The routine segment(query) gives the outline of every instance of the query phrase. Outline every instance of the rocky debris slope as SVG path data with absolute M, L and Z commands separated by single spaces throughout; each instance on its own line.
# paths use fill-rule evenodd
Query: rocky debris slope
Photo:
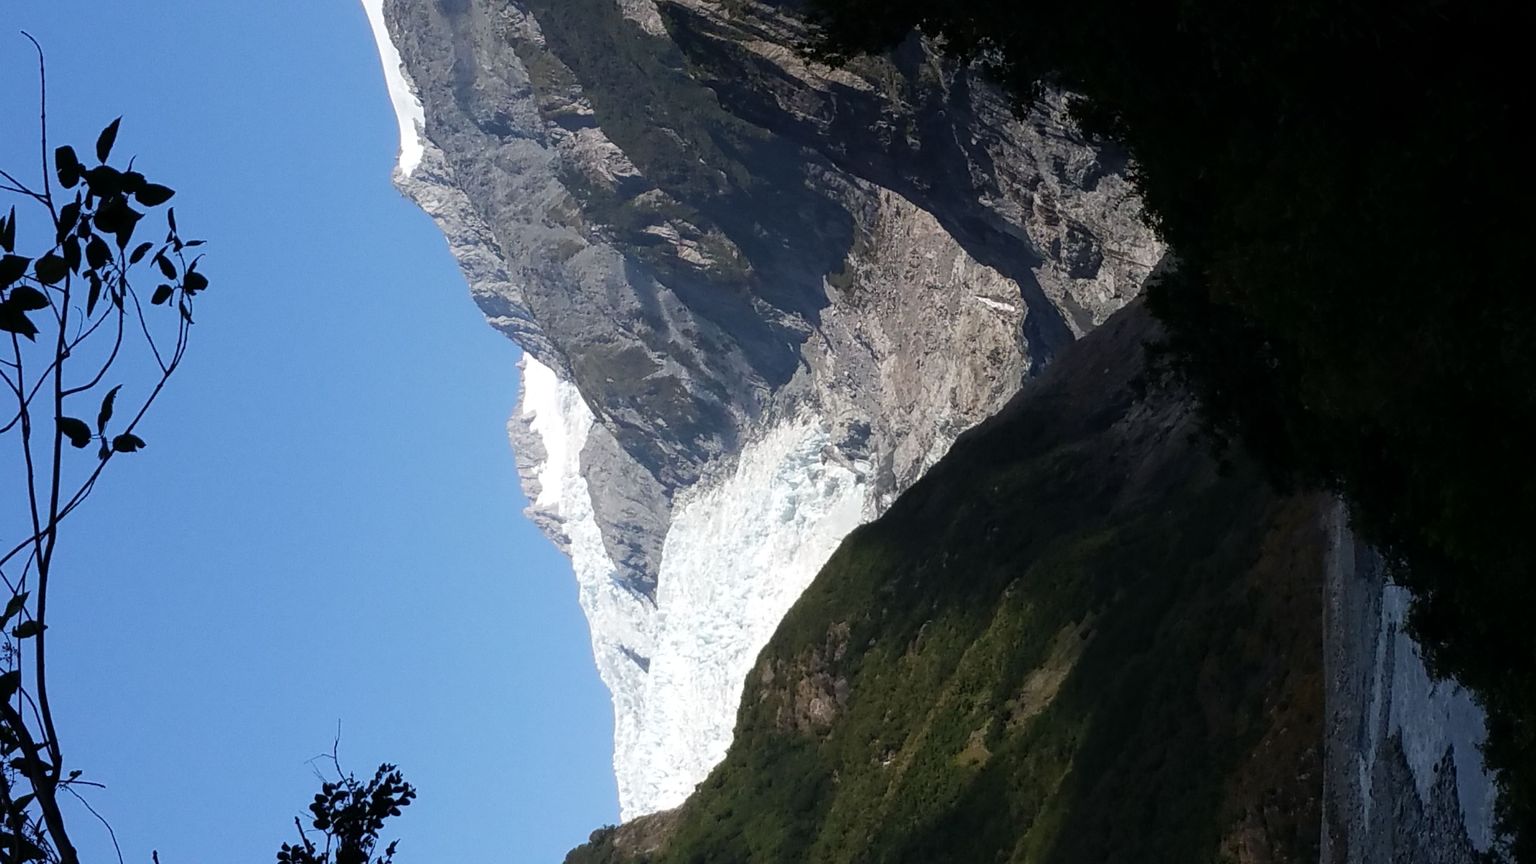
M 511 425 L 534 517 L 572 557 L 600 671 L 616 703 L 616 767 L 625 817 L 677 805 L 726 751 L 742 679 L 774 627 L 845 533 L 877 514 L 945 453 L 958 434 L 1000 407 L 1028 374 L 1132 297 L 1161 253 L 1115 160 L 1082 142 L 1054 105 L 1022 118 L 968 69 L 937 59 L 916 42 L 897 56 L 838 71 L 806 65 L 791 49 L 801 34 L 794 18 L 772 4 L 593 0 L 386 0 L 380 8 L 412 98 L 396 99 L 409 137 L 396 181 L 439 222 L 490 322 L 525 347 L 524 401 Z

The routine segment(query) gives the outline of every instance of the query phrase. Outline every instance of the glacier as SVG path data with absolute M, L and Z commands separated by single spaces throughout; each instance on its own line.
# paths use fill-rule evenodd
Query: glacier
M 625 818 L 679 806 L 725 754 L 730 744 L 743 681 L 776 627 L 846 535 L 873 515 L 866 465 L 841 461 L 832 447 L 827 424 L 808 413 L 774 426 L 762 438 L 745 445 L 735 470 L 718 485 L 707 487 L 677 510 L 665 541 L 657 598 L 657 643 L 646 684 L 647 709 L 634 739 L 624 741 L 619 782 Z
M 530 355 L 522 360 L 522 398 L 514 424 L 525 424 L 543 448 L 530 509 L 560 528 L 560 541 L 571 558 L 581 607 L 590 621 L 593 652 L 601 676 L 615 699 L 615 766 L 623 819 L 678 806 L 723 757 L 730 743 L 742 681 L 783 616 L 812 580 L 844 536 L 873 515 L 872 487 L 866 480 L 869 465 L 842 460 L 833 448 L 827 424 L 810 412 L 794 416 L 744 447 L 735 468 L 716 483 L 703 485 L 678 508 L 666 537 L 655 603 L 624 586 L 603 544 L 580 459 L 595 418 L 576 388 Z
M 618 570 L 605 548 L 595 515 L 588 483 L 581 470 L 581 455 L 596 420 L 576 387 L 560 379 L 552 369 L 526 353 L 521 361 L 522 397 L 518 412 L 509 425 L 525 424 L 543 448 L 543 458 L 536 475 L 537 489 L 529 509 L 560 529 L 558 540 L 570 558 L 578 588 L 579 603 L 590 624 L 592 647 L 599 675 L 614 697 L 616 753 L 624 750 L 624 743 L 637 739 L 643 711 L 646 675 L 633 657 L 651 655 L 655 637 L 648 631 L 656 618 L 651 601 L 629 590 L 614 578 Z

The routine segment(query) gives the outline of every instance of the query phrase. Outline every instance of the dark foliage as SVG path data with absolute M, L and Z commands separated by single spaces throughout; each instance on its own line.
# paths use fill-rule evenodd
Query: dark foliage
M 831 60 L 896 44 L 917 27 L 957 54 L 979 57 L 1025 103 L 1041 81 L 1084 96 L 1076 111 L 1085 129 L 1129 150 L 1152 220 L 1178 254 L 1178 271 L 1149 290 L 1149 302 L 1169 331 L 1162 357 L 1200 394 L 1213 432 L 1241 440 L 1281 482 L 1325 487 L 1345 497 L 1358 530 L 1396 562 L 1396 577 L 1418 596 L 1412 622 L 1436 669 L 1474 689 L 1491 716 L 1487 757 L 1504 784 L 1502 819 L 1523 859 L 1536 861 L 1536 643 L 1528 622 L 1536 607 L 1536 455 L 1536 313 L 1524 251 L 1529 245 L 1533 186 L 1517 124 L 1531 103 L 1515 62 L 1524 55 L 1534 12 L 1529 4 L 1427 0 L 1149 0 L 996 3 L 985 0 L 813 0 L 823 39 L 814 50 Z
M 361 781 L 351 774 L 325 781 L 310 806 L 310 826 L 320 837 L 319 841 L 313 838 L 300 819 L 294 820 L 299 832 L 299 843 L 283 844 L 276 857 L 278 864 L 393 864 L 398 841 L 389 842 L 381 855 L 374 856 L 383 827 L 388 818 L 399 816 L 417 794 L 394 765 L 383 764 L 369 781 Z
M 144 218 L 174 196 L 172 188 L 149 181 L 130 158 L 110 165 L 121 119 L 109 123 L 95 142 L 93 163 L 83 163 L 73 147 L 43 148 L 36 182 L 0 168 L 0 192 L 17 203 L 0 214 L 0 398 L 0 439 L 17 470 L 12 488 L 24 518 L 0 529 L 0 579 L 8 593 L 0 632 L 0 863 L 79 861 L 60 800 L 95 784 L 68 768 L 48 693 L 48 611 L 61 525 L 88 497 L 110 464 L 147 446 L 137 429 L 179 366 L 188 347 L 195 301 L 209 285 L 195 250 L 203 241 L 182 238 L 172 208 L 163 210 L 163 237 Z M 141 283 L 159 280 L 151 295 Z
M 202 241 L 182 237 L 173 207 L 163 210 L 164 235 L 144 218 L 176 195 L 170 187 L 150 181 L 130 157 L 111 165 L 122 119 L 112 120 L 96 138 L 93 162 L 83 162 L 74 147 L 48 145 L 46 72 L 41 47 L 34 41 L 39 63 L 38 161 L 28 170 L 0 167 L 0 197 L 9 205 L 0 214 L 0 452 L 18 469 L 0 494 L 16 495 L 16 524 L 0 524 L 0 581 L 8 593 L 0 617 L 0 864 L 80 864 L 64 797 L 74 797 L 95 817 L 85 793 L 100 786 L 69 765 L 48 694 L 49 597 L 58 584 L 55 563 L 63 523 L 85 503 L 110 464 L 147 446 L 137 431 L 187 354 L 196 301 L 211 283 L 200 269 Z M 415 790 L 388 764 L 366 783 L 350 775 L 325 783 L 311 808 L 313 826 L 325 842 L 314 843 L 300 823 L 300 843 L 284 846 L 277 859 L 285 864 L 393 864 L 394 843 L 372 858 L 382 824 L 415 798 Z

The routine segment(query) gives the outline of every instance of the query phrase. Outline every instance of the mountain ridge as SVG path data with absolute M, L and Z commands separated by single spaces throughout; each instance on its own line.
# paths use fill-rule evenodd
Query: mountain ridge
M 602 676 L 615 695 L 621 799 L 627 816 L 678 803 L 723 752 L 741 676 L 781 614 L 822 563 L 810 555 L 786 570 L 756 566 L 726 598 L 683 570 L 669 577 L 666 550 L 673 523 L 709 522 L 703 507 L 746 466 L 783 459 L 780 449 L 819 454 L 815 469 L 838 482 L 794 493 L 796 512 L 826 515 L 773 523 L 826 555 L 851 524 L 871 518 L 943 454 L 956 435 L 1003 404 L 1029 370 L 1071 338 L 1069 326 L 1040 325 L 1059 336 L 1032 338 L 1030 319 L 1066 321 L 1051 293 L 1100 318 L 1132 296 L 1161 253 L 1120 176 L 1092 169 L 1099 157 L 1053 113 L 1017 120 L 1003 100 L 918 48 L 905 71 L 877 65 L 862 76 L 798 68 L 792 52 L 778 55 L 803 78 L 761 78 L 764 89 L 832 87 L 828 110 L 895 74 L 909 76 L 922 108 L 879 98 L 897 127 L 951 123 L 953 137 L 973 138 L 961 105 L 978 105 L 974 152 L 1003 147 L 1010 155 L 949 168 L 950 176 L 975 175 L 1001 213 L 965 233 L 959 202 L 915 179 L 905 189 L 929 198 L 927 207 L 850 169 L 859 147 L 905 147 L 906 137 L 812 147 L 770 128 L 763 116 L 778 96 L 764 96 L 750 120 L 727 109 L 699 64 L 731 33 L 749 39 L 719 3 L 661 9 L 664 38 L 634 22 L 609 0 L 425 3 L 389 0 L 383 14 L 423 109 L 422 158 L 400 185 L 441 224 L 487 317 L 554 376 L 538 394 L 546 418 L 539 428 L 581 438 L 563 481 L 539 467 L 538 454 L 574 451 L 536 430 L 526 399 L 512 423 L 535 520 L 573 555 Z M 698 633 L 668 631 L 669 620 L 732 636 L 709 649 L 692 643 Z M 774 546 L 767 534 L 742 560 L 765 560 Z M 1116 244 L 1113 255 L 1089 254 L 1101 237 Z M 662 715 L 680 716 L 687 734 L 674 735 Z M 586 501 L 544 494 L 546 481 Z M 708 559 L 684 549 L 670 553 L 673 562 Z M 548 394 L 570 383 L 579 398 Z M 969 158 L 953 149 L 927 161 Z

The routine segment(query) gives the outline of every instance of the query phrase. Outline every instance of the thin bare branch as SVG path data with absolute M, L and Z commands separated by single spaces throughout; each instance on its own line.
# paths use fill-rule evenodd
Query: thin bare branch
M 124 857 L 120 845 L 111 824 L 81 795 L 72 786 L 77 785 L 92 785 L 100 787 L 102 784 L 79 784 L 79 780 L 74 782 L 60 784 L 63 789 L 71 794 L 98 820 L 108 833 L 114 848 L 119 864 L 124 864 Z

